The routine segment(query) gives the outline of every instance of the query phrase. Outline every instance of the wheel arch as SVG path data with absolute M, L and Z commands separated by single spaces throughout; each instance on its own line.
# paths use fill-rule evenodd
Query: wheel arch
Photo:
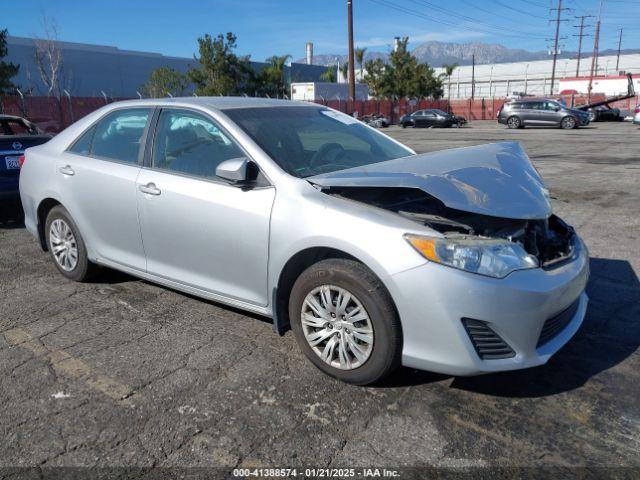
M 381 284 L 386 288 L 394 307 L 397 311 L 393 298 L 385 283 L 376 272 L 363 261 L 355 256 L 343 250 L 333 247 L 317 246 L 315 247 L 309 247 L 299 251 L 289 258 L 279 273 L 277 284 L 273 287 L 272 296 L 273 326 L 278 334 L 283 335 L 286 331 L 290 329 L 290 322 L 288 310 L 289 299 L 293 285 L 302 272 L 312 265 L 320 261 L 327 259 L 346 259 L 355 261 L 363 265 L 367 268 L 379 279 Z
M 36 212 L 37 218 L 37 223 L 38 237 L 41 247 L 43 251 L 48 251 L 48 248 L 44 230 L 47 216 L 52 209 L 57 206 L 63 204 L 58 200 L 51 197 L 47 197 L 42 200 L 38 205 Z

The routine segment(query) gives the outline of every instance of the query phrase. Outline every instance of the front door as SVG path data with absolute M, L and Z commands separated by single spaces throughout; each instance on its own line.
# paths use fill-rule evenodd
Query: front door
M 117 109 L 107 115 L 80 137 L 69 149 L 56 159 L 56 176 L 63 203 L 73 217 L 85 240 L 99 260 L 105 260 L 139 270 L 145 271 L 145 259 L 138 220 L 136 192 L 136 180 L 141 170 L 140 162 L 142 157 L 141 145 L 152 110 L 147 108 Z
M 199 112 L 181 109 L 163 109 L 159 116 L 151 154 L 152 168 L 142 170 L 137 182 L 140 222 L 149 273 L 198 289 L 258 305 L 268 304 L 267 275 L 270 215 L 275 195 L 273 186 L 248 188 L 234 185 L 215 177 L 216 166 L 225 160 L 247 155 L 214 120 Z

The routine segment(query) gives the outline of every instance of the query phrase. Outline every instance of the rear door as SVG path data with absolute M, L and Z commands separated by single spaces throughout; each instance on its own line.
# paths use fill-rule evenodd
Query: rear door
M 522 105 L 522 113 L 521 117 L 525 125 L 539 125 L 544 123 L 542 116 L 544 106 L 544 102 L 524 102 Z
M 58 180 L 58 188 L 63 197 L 63 203 L 70 212 L 87 243 L 95 252 L 99 259 L 143 271 L 146 267 L 145 259 L 138 219 L 136 199 L 136 180 L 140 172 L 143 153 L 142 147 L 153 110 L 149 108 L 122 108 L 109 113 L 83 134 L 56 162 L 56 173 Z

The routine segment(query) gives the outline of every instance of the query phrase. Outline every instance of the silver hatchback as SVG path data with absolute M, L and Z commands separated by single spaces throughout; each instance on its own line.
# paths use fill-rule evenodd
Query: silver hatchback
M 574 230 L 552 213 L 548 193 L 538 173 L 517 143 L 500 143 L 419 155 L 392 139 L 346 115 L 324 107 L 306 103 L 244 98 L 177 98 L 113 103 L 87 116 L 44 145 L 28 149 L 19 180 L 26 227 L 49 253 L 62 276 L 81 282 L 96 272 L 96 266 L 106 266 L 188 293 L 270 317 L 279 334 L 291 328 L 304 354 L 321 370 L 344 381 L 362 385 L 377 382 L 400 364 L 454 375 L 469 375 L 530 367 L 545 363 L 580 328 L 587 306 L 588 251 Z

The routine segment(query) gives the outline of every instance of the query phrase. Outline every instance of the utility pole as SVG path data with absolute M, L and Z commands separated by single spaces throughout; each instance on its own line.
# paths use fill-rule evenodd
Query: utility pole
M 621 51 L 621 45 L 623 29 L 624 28 L 620 28 L 619 38 L 617 54 L 616 67 L 616 74 L 618 74 L 619 70 L 619 63 Z
M 599 38 L 601 21 L 601 17 L 603 4 L 603 0 L 600 0 L 599 7 L 598 19 L 596 24 L 596 28 L 594 38 L 594 44 L 589 83 L 588 86 L 588 103 L 590 103 L 593 84 L 594 68 L 597 75 L 597 65 L 599 42 Z
M 347 0 L 348 16 L 348 74 L 349 94 L 349 98 L 354 102 L 356 98 L 355 89 L 355 64 L 354 51 L 353 28 L 353 17 L 352 0 Z
M 585 25 L 584 22 L 586 18 L 590 18 L 594 16 L 588 15 L 579 16 L 575 17 L 580 19 L 580 25 L 574 25 L 575 28 L 579 28 L 579 34 L 573 36 L 579 38 L 578 50 L 577 54 L 577 58 L 576 77 L 580 77 L 580 67 L 582 48 L 583 37 L 591 35 L 583 33 L 585 27 L 589 27 L 591 25 Z
M 471 99 L 474 99 L 475 95 L 475 54 L 473 54 L 472 57 L 472 74 L 471 93 Z
M 562 21 L 561 16 L 563 10 L 569 10 L 566 8 L 562 9 L 562 0 L 558 0 L 558 4 L 557 8 L 551 10 L 556 10 L 557 12 L 555 35 L 553 53 L 552 51 L 553 58 L 551 79 L 550 90 L 550 95 L 553 95 L 557 58 L 559 51 L 560 30 L 560 26 Z

